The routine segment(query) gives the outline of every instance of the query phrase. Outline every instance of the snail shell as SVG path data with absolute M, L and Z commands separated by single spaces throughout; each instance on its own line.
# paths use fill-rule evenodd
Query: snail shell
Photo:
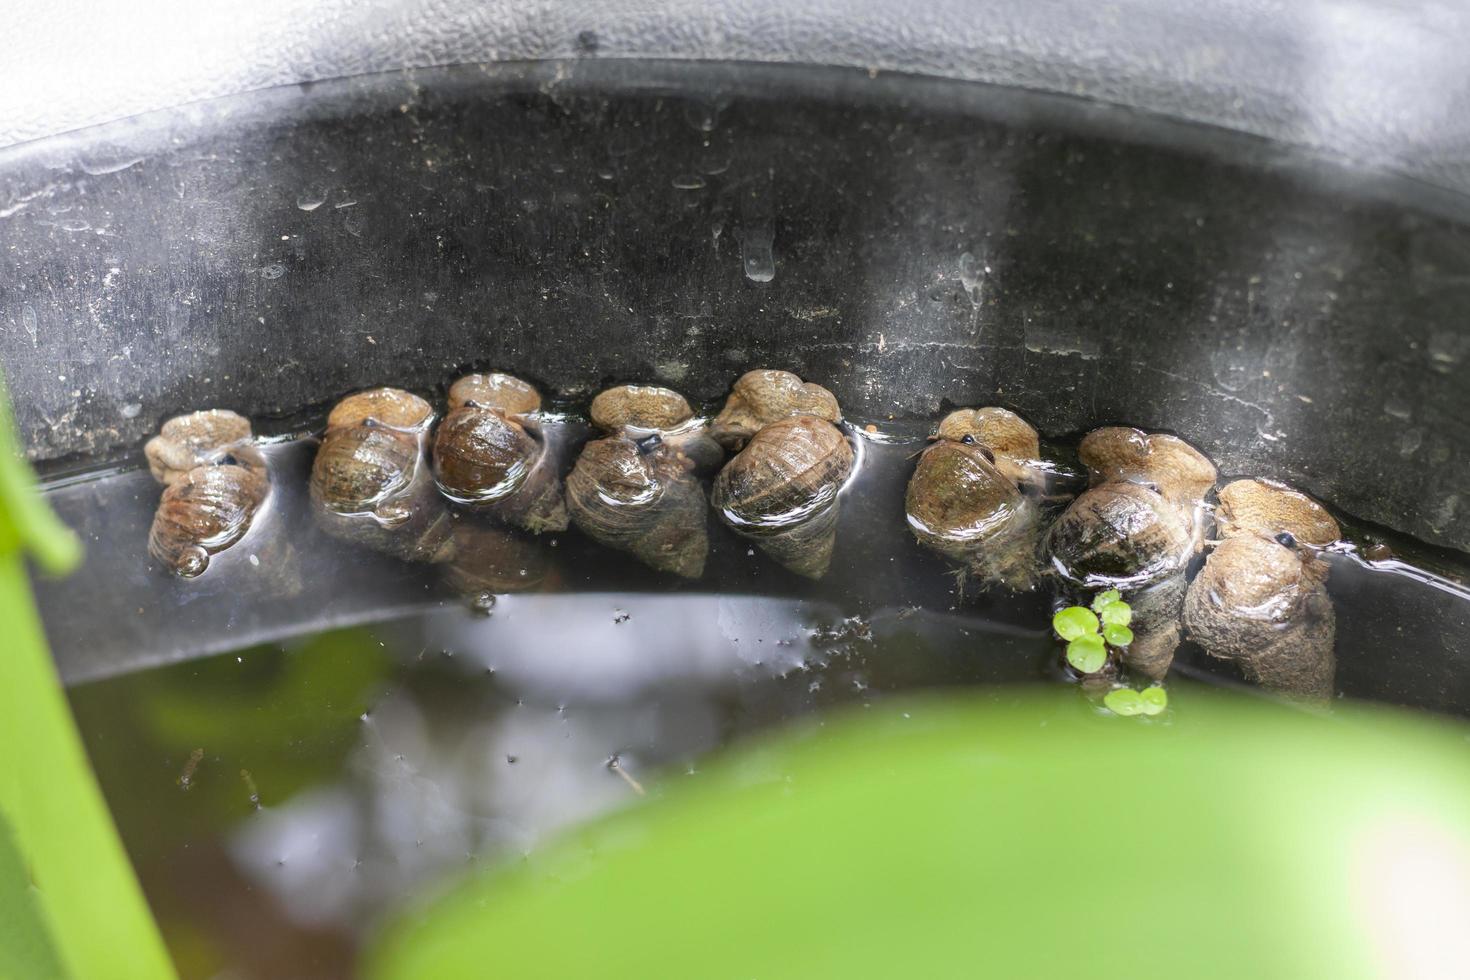
M 316 517 L 329 534 L 408 560 L 441 561 L 453 554 L 448 510 L 436 487 L 423 454 L 426 435 L 433 416 L 429 403 L 407 392 L 384 387 L 345 398 L 333 410 L 313 464 L 309 493 Z
M 211 557 L 242 538 L 267 496 L 269 484 L 262 468 L 229 464 L 197 466 L 171 482 L 164 491 L 150 528 L 148 548 L 154 558 L 182 577 L 193 577 L 205 571 Z
M 1038 507 L 997 464 L 999 459 L 981 444 L 942 437 L 923 452 L 908 485 L 905 500 L 908 525 L 920 543 L 951 559 L 966 564 L 979 579 L 1024 591 L 1034 584 Z
M 811 415 L 798 415 L 773 422 L 756 432 L 741 452 L 724 467 L 714 482 L 711 502 L 723 521 L 738 533 L 755 541 L 760 549 L 791 571 L 812 578 L 821 578 L 828 569 L 835 540 L 839 492 L 853 470 L 854 453 L 844 434 L 829 422 Z
M 532 385 L 511 375 L 500 373 L 477 373 L 463 376 L 451 385 L 448 394 L 448 406 L 451 412 L 471 402 L 488 409 L 500 409 L 507 417 L 532 413 L 540 410 L 542 401 L 539 391 Z
M 459 594 L 469 596 L 526 591 L 538 588 L 547 580 L 549 564 L 544 551 L 531 540 L 511 530 L 462 520 L 453 527 L 454 553 L 452 560 L 445 566 L 445 580 Z
M 1297 542 L 1322 548 L 1341 539 L 1341 531 L 1336 521 L 1316 500 L 1283 484 L 1265 480 L 1243 479 L 1234 481 L 1221 489 L 1215 516 L 1219 537 L 1230 537 L 1252 533 L 1270 537 L 1280 534 L 1290 534 Z
M 1269 689 L 1297 698 L 1322 701 L 1332 696 L 1335 671 L 1335 615 L 1324 585 L 1327 565 L 1273 539 L 1251 532 L 1225 538 L 1217 547 L 1189 587 L 1184 606 L 1184 623 L 1190 637 L 1216 658 L 1238 661 L 1247 677 Z
M 249 442 L 253 438 L 249 420 L 231 411 L 212 409 L 178 416 L 168 420 L 160 427 L 160 432 L 145 445 L 145 454 L 153 477 L 161 484 L 169 485 L 182 480 L 196 467 L 214 462 L 232 446 Z
M 809 415 L 836 424 L 842 417 L 836 398 L 826 389 L 813 383 L 805 382 L 791 372 L 775 370 L 754 370 L 743 375 L 735 382 L 724 406 L 711 425 L 711 436 L 730 451 L 738 451 L 763 427 L 778 420 L 799 415 Z
M 702 574 L 708 549 L 705 495 L 691 472 L 687 461 L 655 435 L 638 440 L 619 434 L 587 443 L 566 482 L 567 505 L 572 520 L 582 532 L 601 544 L 627 552 L 657 570 L 695 579 Z
M 1089 588 L 1137 588 L 1182 572 L 1195 547 L 1188 520 L 1179 508 L 1151 489 L 1137 483 L 1111 482 L 1086 490 L 1059 517 L 1047 534 L 1046 545 L 1053 569 L 1065 582 Z
M 554 460 L 539 436 L 539 428 L 521 416 L 508 417 L 502 408 L 485 408 L 472 400 L 452 410 L 438 427 L 433 446 L 434 473 L 440 489 L 455 501 L 493 515 L 507 523 L 535 533 L 567 529 L 568 516 Z
M 647 385 L 621 385 L 601 391 L 592 402 L 589 413 L 592 422 L 600 429 L 609 433 L 623 431 L 634 439 L 657 433 L 666 445 L 689 458 L 697 471 L 711 470 L 724 460 L 724 449 L 711 437 L 708 423 L 696 417 L 686 398 L 671 389 Z

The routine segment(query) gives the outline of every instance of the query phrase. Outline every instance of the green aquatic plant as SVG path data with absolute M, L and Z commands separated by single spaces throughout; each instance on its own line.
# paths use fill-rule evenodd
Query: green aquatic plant
M 1167 693 L 1163 687 L 1155 685 L 1140 691 L 1125 687 L 1120 687 L 1108 692 L 1104 697 L 1104 704 L 1110 711 L 1121 716 L 1146 715 L 1151 716 L 1161 714 L 1167 707 L 1168 702 Z
M 1053 614 L 1052 625 L 1055 633 L 1067 642 L 1066 659 L 1073 668 L 1085 674 L 1095 673 L 1106 664 L 1109 646 L 1121 650 L 1133 641 L 1133 633 L 1128 626 L 1132 617 L 1131 609 L 1115 588 L 1099 593 L 1091 602 L 1091 608 L 1080 606 L 1069 606 Z

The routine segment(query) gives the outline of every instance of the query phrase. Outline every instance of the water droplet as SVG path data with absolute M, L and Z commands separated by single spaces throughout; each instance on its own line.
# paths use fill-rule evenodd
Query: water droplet
M 308 212 L 314 211 L 325 203 L 328 195 L 327 190 L 319 185 L 311 185 L 302 191 L 296 198 L 296 206 L 303 211 Z
M 285 268 L 283 264 L 277 263 L 272 263 L 261 268 L 259 273 L 262 278 L 268 280 L 275 280 L 281 278 L 285 273 Z
M 775 265 L 772 245 L 768 242 L 763 242 L 747 237 L 742 243 L 742 258 L 745 275 L 753 282 L 762 283 L 771 282 L 775 276 Z
M 1383 412 L 1393 418 L 1403 420 L 1409 420 L 1412 416 L 1412 409 L 1405 400 L 1396 395 L 1392 395 L 1384 401 Z
M 984 274 L 981 270 L 981 265 L 972 253 L 967 251 L 961 254 L 958 265 L 959 278 L 972 304 L 976 307 L 980 307 L 982 298 L 981 279 Z
M 141 403 L 135 402 L 131 402 L 121 406 L 120 411 L 121 416 L 126 419 L 133 419 L 140 415 L 142 408 Z
M 719 120 L 720 106 L 710 103 L 694 102 L 687 105 L 685 109 L 684 118 L 689 125 L 698 131 L 706 133 L 712 132 L 717 128 Z
M 474 596 L 471 602 L 471 608 L 474 613 L 483 616 L 490 616 L 496 604 L 496 597 L 493 593 L 487 592 L 482 592 Z

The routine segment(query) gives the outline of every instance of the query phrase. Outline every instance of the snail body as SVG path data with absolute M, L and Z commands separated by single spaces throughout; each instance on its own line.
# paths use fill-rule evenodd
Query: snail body
M 566 483 L 567 504 L 572 520 L 581 531 L 605 546 L 628 552 L 652 568 L 690 579 L 702 575 L 708 550 L 705 497 L 699 482 L 693 477 L 688 461 L 654 435 L 637 440 L 621 432 L 586 443 Z
M 751 539 L 767 554 L 795 573 L 818 579 L 828 570 L 834 545 L 840 491 L 853 470 L 854 452 L 845 435 L 832 423 L 812 415 L 795 415 L 767 424 L 752 436 L 743 450 L 723 468 L 713 484 L 711 502 L 721 519 L 737 533 Z
M 1195 551 L 1201 549 L 1208 516 L 1204 501 L 1217 479 L 1217 469 L 1209 459 L 1182 439 L 1165 433 L 1146 433 L 1136 428 L 1113 426 L 1094 430 L 1084 437 L 1078 449 L 1079 458 L 1088 470 L 1091 485 L 1126 482 L 1150 487 L 1181 512 L 1187 521 Z
M 344 398 L 333 410 L 313 464 L 310 482 L 311 506 L 320 524 L 331 535 L 411 561 L 443 561 L 453 554 L 448 510 L 434 483 L 424 453 L 426 435 L 434 414 L 425 400 L 397 389 L 381 388 Z
M 934 441 L 922 454 L 907 487 L 905 502 L 908 525 L 921 544 L 967 566 L 982 582 L 1003 584 L 1014 589 L 1030 589 L 1034 583 L 1039 507 L 1021 488 L 1022 481 L 1029 483 L 1030 468 L 1025 464 L 1039 456 L 1039 441 L 1029 425 L 1004 409 L 961 410 L 950 414 L 940 425 Z
M 470 375 L 451 388 L 451 410 L 438 427 L 433 444 L 434 477 L 444 494 L 458 503 L 488 513 L 506 523 L 535 533 L 566 530 L 569 520 L 555 463 L 542 438 L 538 424 L 514 409 L 533 411 L 540 405 L 539 394 L 523 382 L 506 375 Z M 481 404 L 481 397 L 494 404 Z
M 486 409 L 499 409 L 507 416 L 526 415 L 540 410 L 542 401 L 539 391 L 532 385 L 512 375 L 501 373 L 473 373 L 457 379 L 449 389 L 447 399 L 450 412 L 472 402 Z
M 589 411 L 590 419 L 597 428 L 608 433 L 623 432 L 636 439 L 655 434 L 674 451 L 687 457 L 698 471 L 713 470 L 724 458 L 724 449 L 711 436 L 707 421 L 697 417 L 686 399 L 678 392 L 659 386 L 629 384 L 606 389 L 594 398 Z
M 753 370 L 743 375 L 735 382 L 724 406 L 711 425 L 711 436 L 729 451 L 738 451 L 763 427 L 779 420 L 794 416 L 808 415 L 833 423 L 841 421 L 842 415 L 836 399 L 827 389 L 814 383 L 804 382 L 794 373 L 777 370 Z
M 1189 636 L 1214 657 L 1238 662 L 1247 677 L 1268 689 L 1296 698 L 1323 702 L 1332 695 L 1335 673 L 1335 613 L 1325 587 L 1330 569 L 1315 550 L 1340 538 L 1338 525 L 1318 502 L 1284 485 L 1266 481 L 1239 480 L 1222 489 L 1217 520 L 1221 540 L 1189 587 L 1184 606 L 1184 624 Z
M 250 443 L 253 436 L 249 419 L 229 410 L 212 409 L 181 415 L 167 420 L 161 427 L 158 435 L 149 440 L 144 449 L 151 473 L 160 484 L 169 485 L 184 479 L 195 467 L 212 463 L 234 446 Z

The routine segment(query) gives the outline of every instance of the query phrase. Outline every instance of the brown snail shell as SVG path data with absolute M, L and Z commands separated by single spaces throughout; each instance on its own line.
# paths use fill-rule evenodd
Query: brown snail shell
M 144 449 L 152 476 L 160 483 L 169 485 L 184 479 L 188 473 L 196 467 L 214 462 L 231 447 L 248 442 L 253 438 L 249 419 L 227 410 L 213 409 L 178 416 L 167 420 L 161 427 L 158 435 L 149 440 Z
M 512 530 L 462 520 L 453 527 L 454 557 L 444 566 L 446 581 L 458 594 L 469 596 L 526 591 L 539 588 L 547 581 L 549 564 L 545 551 L 533 541 Z
M 1242 479 L 1231 482 L 1220 491 L 1215 516 L 1219 537 L 1230 537 L 1246 534 L 1257 534 L 1270 537 L 1289 533 L 1297 542 L 1322 548 L 1341 539 L 1341 531 L 1335 519 L 1316 501 L 1309 496 L 1277 482 L 1257 479 Z
M 908 524 L 919 542 L 950 559 L 967 565 L 979 580 L 1024 591 L 1034 585 L 1038 507 L 997 464 L 998 459 L 982 444 L 941 438 L 924 451 L 908 484 L 905 501 Z
M 1269 689 L 1292 697 L 1320 701 L 1332 697 L 1335 669 L 1335 613 L 1325 588 L 1326 565 L 1295 548 L 1258 534 L 1246 533 L 1225 538 L 1217 547 L 1189 587 L 1184 606 L 1184 624 L 1190 637 L 1214 657 L 1238 661 L 1247 677 Z
M 502 409 L 482 407 L 473 401 L 452 410 L 439 426 L 433 444 L 434 477 L 444 494 L 459 503 L 490 514 L 507 523 L 535 533 L 567 529 L 568 516 L 555 464 L 540 437 L 538 427 L 519 416 L 507 417 Z
M 819 579 L 828 569 L 834 544 L 840 491 L 853 470 L 854 452 L 846 437 L 832 423 L 811 415 L 799 415 L 772 422 L 756 432 L 742 451 L 723 468 L 713 484 L 711 502 L 721 519 L 738 533 L 755 541 L 758 547 L 792 572 Z
M 248 530 L 255 515 L 266 499 L 269 483 L 262 469 L 233 464 L 198 466 L 171 482 L 164 491 L 150 528 L 148 548 L 154 558 L 182 577 L 193 577 L 203 572 L 212 556 L 238 541 Z
M 594 425 L 608 433 L 623 431 L 634 439 L 657 433 L 664 443 L 690 459 L 697 471 L 711 470 L 724 460 L 724 449 L 711 437 L 709 426 L 705 420 L 696 417 L 687 400 L 679 393 L 664 387 L 648 385 L 620 385 L 600 392 L 590 406 L 589 415 Z
M 447 398 L 450 412 L 472 402 L 483 408 L 500 410 L 508 417 L 529 414 L 540 410 L 542 401 L 539 391 L 527 382 L 508 374 L 496 373 L 470 373 L 451 384 Z
M 1138 588 L 1182 572 L 1195 548 L 1189 524 L 1181 509 L 1150 488 L 1135 483 L 1109 482 L 1085 491 L 1060 515 L 1047 534 L 1046 547 L 1054 571 L 1069 584 L 1091 588 Z
M 723 408 L 711 425 L 711 436 L 730 451 L 738 451 L 763 427 L 778 420 L 799 415 L 809 415 L 836 424 L 842 417 L 836 398 L 822 386 L 801 380 L 795 373 L 777 370 L 752 370 L 737 379 Z
M 948 414 L 941 422 L 935 434 L 934 439 L 975 443 L 986 447 L 992 455 L 995 466 L 1020 487 L 1041 489 L 1045 483 L 1045 475 L 1035 466 L 1041 457 L 1039 436 L 1035 429 L 1019 416 L 1005 409 L 993 406 L 976 409 L 959 409 Z
M 688 460 L 667 446 L 657 434 L 637 440 L 621 433 L 587 443 L 566 482 L 566 497 L 571 519 L 582 532 L 603 545 L 627 552 L 657 570 L 693 579 L 702 574 L 708 550 L 705 496 L 697 479 L 692 475 Z
M 432 409 L 423 399 L 398 389 L 380 388 L 344 399 L 333 410 L 313 464 L 309 494 L 317 519 L 330 534 L 410 561 L 441 561 L 453 554 L 448 510 L 435 485 L 423 451 L 432 416 Z

